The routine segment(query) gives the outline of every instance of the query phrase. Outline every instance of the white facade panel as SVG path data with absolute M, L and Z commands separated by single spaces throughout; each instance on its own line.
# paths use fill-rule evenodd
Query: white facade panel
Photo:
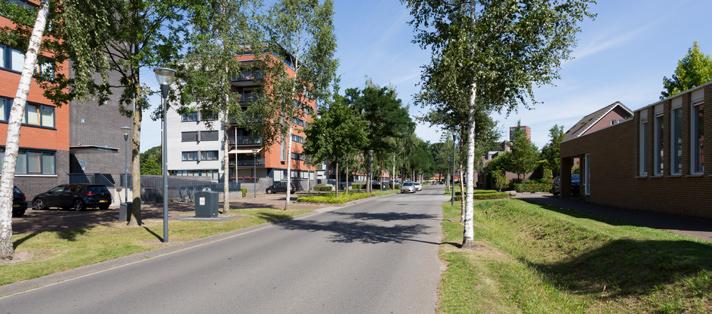
M 218 170 L 219 175 L 223 173 L 221 163 L 224 153 L 222 146 L 224 136 L 220 120 L 216 121 L 211 121 L 210 126 L 204 122 L 192 122 L 182 121 L 181 115 L 172 108 L 168 112 L 167 117 L 168 137 L 167 141 L 168 147 L 168 165 L 167 169 L 170 171 L 185 170 Z M 218 141 L 198 141 L 182 142 L 182 132 L 196 132 L 205 131 L 218 131 Z M 198 159 L 200 159 L 201 151 L 218 151 L 218 160 L 208 160 L 184 161 L 182 157 L 183 152 L 198 152 Z

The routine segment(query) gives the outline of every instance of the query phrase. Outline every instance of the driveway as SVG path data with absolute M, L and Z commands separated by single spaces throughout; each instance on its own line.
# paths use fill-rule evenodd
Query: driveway
M 601 205 L 592 204 L 573 198 L 564 198 L 554 197 L 550 194 L 546 193 L 518 193 L 516 198 L 532 203 L 544 206 L 550 209 L 574 216 L 594 219 L 603 222 L 614 225 L 628 225 L 653 228 L 665 230 L 694 237 L 712 242 L 712 219 L 683 216 L 639 210 L 624 209 Z
M 369 200 L 338 210 L 283 222 L 243 233 L 235 237 L 135 263 L 0 299 L 0 309 L 8 313 L 435 313 L 440 268 L 438 249 L 441 237 L 440 223 L 442 202 L 447 198 L 437 186 L 415 194 L 397 195 Z

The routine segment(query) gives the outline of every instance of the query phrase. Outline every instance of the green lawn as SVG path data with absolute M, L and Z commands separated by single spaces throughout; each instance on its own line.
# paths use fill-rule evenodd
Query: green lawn
M 350 193 L 339 192 L 338 196 L 334 193 L 327 193 L 316 195 L 309 195 L 299 196 L 298 199 L 299 202 L 315 203 L 338 204 L 343 204 L 347 202 L 370 197 L 383 195 L 392 194 L 397 192 L 397 190 L 387 190 L 383 191 L 377 191 L 372 193 L 362 192 L 348 192 Z
M 17 234 L 13 235 L 16 247 L 15 259 L 9 263 L 0 264 L 0 285 L 21 281 L 104 261 L 135 253 L 151 250 L 163 246 L 155 234 L 161 234 L 162 225 L 160 221 L 148 221 L 144 227 L 126 226 L 118 223 L 108 226 L 97 226 L 89 228 L 58 232 L 48 232 Z M 275 209 L 232 210 L 229 216 L 235 216 L 235 219 L 220 221 L 169 221 L 171 243 L 184 242 L 282 219 L 287 219 L 310 212 L 312 210 L 292 210 L 286 211 Z
M 439 308 L 442 313 L 518 312 L 532 313 L 619 312 L 708 313 L 712 311 L 712 243 L 649 228 L 610 225 L 590 219 L 573 217 L 517 200 L 494 200 L 476 202 L 475 232 L 478 246 L 474 251 L 462 251 L 452 244 L 443 244 L 440 256 L 448 265 L 441 282 Z M 443 234 L 445 243 L 461 243 L 462 227 L 459 222 L 459 207 L 444 206 Z

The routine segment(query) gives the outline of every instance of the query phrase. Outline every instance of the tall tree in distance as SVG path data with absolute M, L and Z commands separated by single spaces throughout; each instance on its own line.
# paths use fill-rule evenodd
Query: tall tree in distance
M 278 127 L 272 129 L 279 131 L 282 142 L 286 141 L 287 187 L 291 186 L 292 142 L 293 122 L 294 118 L 313 113 L 312 105 L 320 106 L 329 101 L 336 74 L 338 63 L 334 56 L 336 45 L 333 24 L 333 0 L 325 0 L 321 5 L 318 0 L 278 0 L 268 11 L 266 30 L 269 38 L 270 50 L 279 53 L 284 52 L 288 66 L 280 65 L 271 69 L 269 92 L 273 95 L 266 98 L 276 101 L 273 113 L 279 118 L 272 122 L 278 123 Z M 290 189 L 288 188 L 284 207 L 286 211 L 291 200 Z
M 366 131 L 367 127 L 366 121 L 347 106 L 342 97 L 338 96 L 335 102 L 327 108 L 323 108 L 320 115 L 306 130 L 307 140 L 304 147 L 304 153 L 308 155 L 312 161 L 317 163 L 328 161 L 335 163 L 336 177 L 336 193 L 338 196 L 339 190 L 339 182 L 340 164 L 355 160 L 357 154 L 368 142 Z M 346 188 L 348 190 L 348 181 Z
M 513 137 L 511 152 L 509 155 L 512 171 L 516 173 L 519 180 L 522 180 L 526 174 L 531 172 L 536 168 L 539 154 L 538 154 L 537 149 L 523 130 L 519 128 L 520 124 L 518 122 L 518 126 L 514 132 Z
M 461 121 L 450 121 L 449 125 L 462 125 L 467 154 L 466 163 L 467 172 L 466 179 L 463 248 L 472 248 L 474 244 L 474 188 L 476 125 L 477 112 L 504 111 L 510 112 L 520 107 L 528 107 L 534 100 L 533 90 L 537 86 L 551 83 L 556 78 L 562 61 L 568 59 L 581 21 L 588 16 L 593 16 L 587 11 L 594 0 L 516 0 L 494 1 L 470 0 L 405 0 L 412 15 L 411 25 L 417 30 L 414 41 L 432 52 L 431 62 L 423 68 L 422 79 L 423 101 L 431 106 L 433 110 L 452 113 Z
M 676 68 L 673 74 L 670 78 L 666 77 L 663 78 L 663 86 L 664 90 L 661 93 L 661 99 L 673 96 L 686 90 L 703 84 L 712 81 L 712 57 L 703 53 L 700 48 L 699 44 L 695 41 L 684 57 L 679 60 Z
M 552 172 L 554 176 L 559 176 L 561 162 L 560 157 L 560 147 L 562 140 L 563 142 L 564 134 L 563 126 L 558 125 L 554 125 L 549 131 L 549 142 L 542 148 L 541 155 L 542 159 L 547 160 L 547 166 Z
M 42 0 L 37 11 L 37 15 L 32 29 L 16 94 L 11 107 L 8 123 L 2 172 L 0 183 L 0 259 L 12 259 L 14 252 L 12 237 L 12 223 L 13 191 L 16 161 L 19 149 L 20 129 L 25 110 L 25 106 L 30 89 L 33 73 L 37 62 L 50 8 L 49 0 Z

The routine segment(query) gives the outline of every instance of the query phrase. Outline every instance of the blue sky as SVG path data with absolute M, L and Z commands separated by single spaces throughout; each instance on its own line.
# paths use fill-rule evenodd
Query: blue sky
M 555 124 L 563 125 L 567 129 L 583 116 L 615 101 L 620 101 L 634 110 L 654 102 L 658 99 L 662 85 L 662 77 L 671 75 L 677 63 L 694 41 L 698 41 L 705 53 L 712 54 L 712 35 L 709 14 L 712 10 L 712 1 L 704 0 L 672 1 L 654 0 L 600 0 L 593 10 L 598 14 L 596 20 L 583 22 L 574 53 L 575 59 L 564 64 L 561 70 L 561 79 L 555 82 L 555 86 L 544 86 L 536 90 L 537 105 L 531 110 L 523 109 L 510 115 L 495 114 L 503 136 L 507 136 L 505 130 L 519 120 L 532 128 L 532 140 L 540 147 L 547 143 L 548 129 Z M 412 96 L 417 92 L 421 66 L 429 61 L 428 52 L 411 43 L 413 33 L 408 21 L 408 11 L 398 0 L 335 0 L 335 29 L 338 45 L 336 55 L 340 63 L 338 73 L 341 77 L 341 88 L 362 87 L 368 78 L 380 85 L 393 86 L 414 117 L 421 115 L 428 110 L 412 105 Z M 142 126 L 142 150 L 160 144 L 160 123 L 146 118 Z M 439 127 L 419 124 L 416 132 L 421 138 L 433 142 L 441 140 Z M 147 72 L 143 79 L 150 85 L 156 86 L 152 73 Z M 158 105 L 159 99 L 153 98 L 153 103 Z

